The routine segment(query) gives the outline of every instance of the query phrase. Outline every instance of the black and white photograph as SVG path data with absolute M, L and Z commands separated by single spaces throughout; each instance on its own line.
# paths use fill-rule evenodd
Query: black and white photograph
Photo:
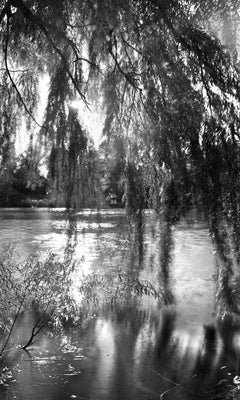
M 0 400 L 240 400 L 240 0 L 0 0 Z

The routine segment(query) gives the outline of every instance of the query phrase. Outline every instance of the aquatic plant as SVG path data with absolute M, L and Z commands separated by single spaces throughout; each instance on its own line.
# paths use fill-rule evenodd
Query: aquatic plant
M 84 278 L 79 287 L 79 291 L 83 296 L 83 298 L 89 306 L 95 306 L 104 307 L 108 306 L 113 307 L 117 304 L 120 304 L 133 299 L 134 297 L 141 298 L 144 296 L 150 296 L 164 303 L 164 292 L 160 285 L 155 285 L 149 281 L 140 278 L 132 272 L 132 274 L 128 274 L 119 268 L 112 267 L 110 272 L 104 273 L 93 273 Z
M 71 249 L 65 252 L 63 262 L 53 253 L 36 253 L 21 262 L 13 246 L 8 246 L 0 255 L 0 283 L 1 291 L 0 314 L 0 326 L 3 339 L 1 343 L 0 356 L 4 356 L 10 347 L 19 346 L 23 349 L 27 349 L 35 343 L 39 334 L 48 326 L 59 327 L 67 322 L 73 324 L 78 322 L 86 304 L 100 307 L 107 304 L 112 307 L 118 303 L 134 297 L 150 296 L 165 303 L 165 293 L 161 284 L 148 281 L 139 277 L 134 268 L 127 272 L 123 271 L 119 266 L 113 266 L 108 273 L 96 272 L 80 278 L 77 283 L 75 273 L 81 263 L 74 260 Z M 78 289 L 81 300 L 75 298 L 72 291 L 73 287 Z
M 224 379 L 220 380 L 217 384 L 217 393 L 213 394 L 210 395 L 210 400 L 239 400 L 240 398 L 240 379 L 238 375 L 235 375 L 230 383 L 227 379 Z
M 10 346 L 18 344 L 16 337 L 21 325 L 24 321 L 24 317 L 27 312 L 30 316 L 30 327 L 26 325 L 20 344 L 23 349 L 25 349 L 34 343 L 37 335 L 51 322 L 58 318 L 62 318 L 66 315 L 76 316 L 76 306 L 69 293 L 72 282 L 72 274 L 75 268 L 75 264 L 72 260 L 69 262 L 60 262 L 56 255 L 49 253 L 39 253 L 30 256 L 24 261 L 19 261 L 13 246 L 10 246 L 0 253 L 0 272 L 1 294 L 0 317 L 0 325 L 4 338 L 1 345 L 0 355 L 3 356 Z

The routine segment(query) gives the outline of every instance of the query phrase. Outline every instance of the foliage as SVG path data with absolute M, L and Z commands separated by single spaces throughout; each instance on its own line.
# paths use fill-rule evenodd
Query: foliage
M 80 279 L 77 284 L 75 274 L 78 270 L 79 265 L 71 256 L 71 251 L 65 254 L 64 261 L 59 261 L 56 255 L 52 254 L 41 253 L 30 256 L 20 263 L 13 246 L 5 249 L 0 255 L 1 296 L 0 313 L 0 327 L 3 339 L 1 345 L 0 354 L 2 358 L 10 348 L 20 344 L 23 350 L 34 344 L 38 335 L 42 330 L 50 325 L 56 327 L 64 326 L 69 320 L 72 325 L 80 320 L 84 308 L 87 303 L 90 307 L 114 305 L 133 297 L 151 296 L 164 302 L 165 298 L 164 290 L 161 284 L 157 286 L 148 281 L 138 278 L 133 270 L 130 274 L 123 271 L 118 267 L 106 273 L 94 273 Z M 24 323 L 24 315 L 31 315 L 31 326 L 24 327 L 24 337 L 18 334 L 19 327 Z M 76 302 L 72 290 L 73 286 L 78 290 L 81 300 Z
M 36 319 L 30 332 L 26 332 L 25 343 L 20 343 L 24 349 L 34 342 L 35 337 L 49 322 L 60 321 L 66 317 L 68 318 L 77 319 L 78 315 L 76 305 L 70 295 L 70 289 L 72 282 L 72 274 L 75 268 L 75 262 L 60 262 L 56 256 L 52 254 L 36 254 L 21 262 L 17 258 L 13 247 L 9 247 L 4 250 L 0 256 L 1 288 L 0 323 L 0 327 L 5 338 L 1 350 L 1 355 L 5 352 L 12 341 L 14 337 L 14 332 L 24 313 L 35 310 Z
M 38 79 L 41 74 L 47 74 L 50 79 L 48 99 L 45 115 L 39 134 L 46 138 L 50 152 L 50 171 L 56 202 L 64 200 L 68 207 L 79 207 L 85 204 L 84 193 L 100 181 L 93 173 L 93 181 L 86 178 L 92 168 L 98 168 L 97 163 L 86 166 L 93 153 L 87 150 L 86 136 L 71 108 L 72 101 L 77 98 L 89 108 L 92 95 L 102 104 L 106 115 L 104 133 L 109 137 L 121 138 L 124 143 L 124 170 L 123 177 L 128 207 L 135 216 L 147 202 L 158 211 L 167 223 L 173 224 L 193 206 L 205 216 L 218 253 L 225 269 L 232 269 L 231 253 L 238 262 L 240 258 L 239 187 L 239 79 L 237 45 L 237 26 L 233 15 L 239 13 L 239 0 L 219 1 L 148 0 L 114 1 L 110 3 L 106 0 L 62 1 L 52 2 L 48 0 L 28 2 L 23 0 L 8 0 L 1 3 L 0 23 L 2 47 L 2 68 L 1 77 L 2 113 L 0 139 L 6 149 L 10 148 L 20 120 L 20 109 L 24 110 L 29 123 L 37 123 L 35 113 L 38 101 Z M 114 177 L 119 181 L 119 171 Z M 4 155 L 0 154 L 3 167 Z
M 41 198 L 45 196 L 47 192 L 47 179 L 40 174 L 41 158 L 39 150 L 31 144 L 27 150 L 17 158 L 15 157 L 15 153 L 13 149 L 8 155 L 0 174 L 0 186 L 1 190 L 0 203 L 5 206 L 19 206 L 25 201 L 27 197 L 36 198 Z
M 86 104 L 87 87 L 95 86 L 100 88 L 105 103 L 106 115 L 105 132 L 125 137 L 127 141 L 126 156 L 130 163 L 139 163 L 138 156 L 142 138 L 147 135 L 151 154 L 150 163 L 159 168 L 164 164 L 171 172 L 172 181 L 183 202 L 186 189 L 204 206 L 213 179 L 211 169 L 208 165 L 214 152 L 223 150 L 221 141 L 229 139 L 229 129 L 232 128 L 232 141 L 237 141 L 237 113 L 229 96 L 237 99 L 238 75 L 229 55 L 218 40 L 203 28 L 201 14 L 214 15 L 226 9 L 215 1 L 211 7 L 203 8 L 201 2 L 192 1 L 188 5 L 180 1 L 165 2 L 147 1 L 115 2 L 111 5 L 104 1 L 65 2 L 61 1 L 53 4 L 46 1 L 40 5 L 37 0 L 30 6 L 21 0 L 8 0 L 3 8 L 0 20 L 5 37 L 4 57 L 6 73 L 19 100 L 32 115 L 34 107 L 30 100 L 35 97 L 38 74 L 47 71 L 50 76 L 50 86 L 44 126 L 41 130 L 53 143 L 52 152 L 57 152 L 62 171 L 62 178 L 71 175 L 70 182 L 76 179 L 74 171 L 66 159 L 66 146 L 69 139 L 68 124 L 75 130 L 70 121 L 72 113 L 66 110 L 77 93 Z M 31 66 L 36 78 L 29 97 L 29 80 L 24 79 L 26 72 L 18 72 L 26 95 L 20 94 L 21 84 L 13 85 L 9 65 L 16 64 L 16 55 L 19 64 Z M 205 187 L 200 179 L 206 174 L 210 181 Z M 221 182 L 216 183 L 216 192 L 222 184 L 224 193 L 226 189 Z M 141 159 L 146 159 L 147 153 L 143 147 Z M 33 56 L 37 45 L 39 49 L 38 56 Z M 230 2 L 233 8 L 238 6 L 237 2 Z M 25 42 L 30 44 L 27 49 L 22 47 Z M 81 129 L 77 129 L 79 137 L 81 143 Z M 70 159 L 74 162 L 74 155 L 71 151 Z M 227 119 L 230 112 L 231 128 Z M 62 188 L 71 193 L 73 188 Z M 82 152 L 76 145 L 76 153 Z M 53 15 L 58 17 L 56 25 Z M 221 170 L 225 171 L 225 166 L 220 165 Z M 56 187 L 61 190 L 61 182 Z M 210 137 L 215 139 L 209 144 Z
M 123 196 L 124 192 L 123 188 L 124 184 L 125 161 L 125 151 L 124 140 L 120 137 L 116 137 L 112 135 L 104 140 L 101 144 L 98 151 L 99 157 L 101 161 L 100 171 L 102 178 L 102 187 L 105 197 L 109 196 L 112 192 L 116 197 L 118 203 L 123 203 Z
M 2 205 L 7 204 L 10 200 L 12 196 L 14 191 L 13 189 L 14 177 L 14 173 L 16 165 L 15 164 L 13 160 L 9 159 L 7 163 L 6 161 L 5 167 L 1 169 L 0 176 L 0 204 Z
M 161 287 L 157 288 L 150 282 L 146 280 L 142 280 L 133 275 L 131 276 L 118 268 L 118 270 L 104 273 L 93 273 L 86 277 L 79 288 L 81 294 L 88 305 L 95 306 L 93 305 L 102 306 L 110 306 L 112 307 L 117 304 L 119 305 L 127 299 L 136 296 L 141 298 L 143 295 L 152 296 L 163 301 L 162 291 Z
M 53 143 L 49 157 L 49 189 L 51 198 L 55 205 L 78 209 L 82 207 L 95 207 L 99 205 L 101 194 L 99 189 L 98 160 L 97 154 L 93 147 L 93 145 L 86 132 L 82 127 L 78 119 L 77 112 L 69 107 L 68 114 L 64 113 L 60 116 L 61 122 L 56 116 L 52 115 L 50 119 L 51 123 L 55 125 L 57 129 L 56 134 L 57 136 Z
M 17 161 L 17 166 L 14 172 L 14 181 L 13 188 L 19 192 L 19 193 L 36 195 L 45 196 L 47 189 L 47 180 L 41 175 L 40 171 L 41 157 L 37 148 L 33 148 L 31 144 L 25 153 L 26 154 L 22 154 Z

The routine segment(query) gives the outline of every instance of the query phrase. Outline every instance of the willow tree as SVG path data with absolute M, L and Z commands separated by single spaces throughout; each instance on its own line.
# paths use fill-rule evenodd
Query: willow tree
M 131 173 L 140 174 L 146 201 L 161 215 L 164 231 L 170 239 L 170 228 L 190 207 L 195 206 L 206 217 L 224 272 L 219 278 L 224 288 L 229 286 L 234 263 L 238 264 L 240 256 L 239 239 L 239 83 L 235 44 L 229 50 L 211 31 L 214 21 L 223 22 L 222 39 L 230 38 L 227 34 L 229 24 L 238 13 L 240 2 L 236 0 L 221 1 L 147 0 L 84 0 L 80 2 L 72 0 L 40 1 L 9 0 L 1 2 L 0 22 L 2 47 L 1 92 L 1 142 L 14 137 L 22 110 L 30 124 L 39 124 L 35 115 L 38 99 L 38 79 L 41 74 L 48 74 L 50 78 L 49 95 L 45 121 L 39 130 L 57 150 L 65 147 L 70 103 L 77 98 L 90 108 L 93 97 L 103 100 L 105 116 L 105 134 L 125 137 L 125 160 L 129 210 L 135 215 L 144 203 L 135 183 L 140 181 Z M 169 243 L 162 239 L 165 247 L 164 259 L 169 259 L 166 248 Z M 60 162 L 65 163 L 65 157 L 63 153 Z M 73 169 L 64 168 L 72 175 Z M 230 304 L 231 296 L 225 299 Z

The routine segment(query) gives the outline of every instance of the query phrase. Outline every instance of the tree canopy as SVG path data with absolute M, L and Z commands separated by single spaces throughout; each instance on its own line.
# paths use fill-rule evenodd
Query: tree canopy
M 61 162 L 62 174 L 70 180 L 65 187 L 70 194 L 74 192 L 74 181 L 77 175 L 74 165 L 81 169 L 80 155 L 88 148 L 87 140 L 76 114 L 71 109 L 72 101 L 77 98 L 90 109 L 94 102 L 100 102 L 105 116 L 104 135 L 123 139 L 125 159 L 121 161 L 128 183 L 124 186 L 130 189 L 126 195 L 128 207 L 137 210 L 147 203 L 161 213 L 166 221 L 173 223 L 191 207 L 195 206 L 205 215 L 212 233 L 220 246 L 230 236 L 233 240 L 233 250 L 239 259 L 239 150 L 239 86 L 237 21 L 239 17 L 239 0 L 222 1 L 146 0 L 117 1 L 101 0 L 44 0 L 38 1 L 8 0 L 1 1 L 0 26 L 2 47 L 0 87 L 1 101 L 0 139 L 1 143 L 0 155 L 2 166 L 6 161 L 15 135 L 24 113 L 30 128 L 37 124 L 40 138 L 46 138 L 50 150 L 53 174 Z M 47 105 L 43 121 L 37 121 L 36 112 L 39 100 L 39 76 L 48 75 L 50 80 Z M 143 187 L 139 196 L 139 181 Z M 220 256 L 226 261 L 226 252 Z M 72 204 L 69 197 L 67 203 Z

